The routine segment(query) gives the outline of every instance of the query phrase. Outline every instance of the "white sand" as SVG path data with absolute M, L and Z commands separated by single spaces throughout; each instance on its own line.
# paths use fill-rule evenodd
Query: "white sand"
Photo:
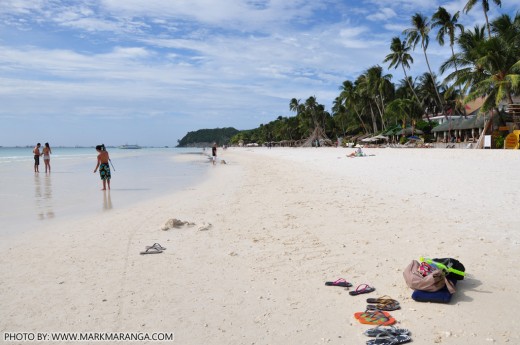
M 377 156 L 361 158 L 345 158 L 352 150 L 327 148 L 315 149 L 220 149 L 219 154 L 228 164 L 211 166 L 208 180 L 183 192 L 123 210 L 115 210 L 98 217 L 65 222 L 13 239 L 0 253 L 0 331 L 155 331 L 174 332 L 177 344 L 363 344 L 367 339 L 361 332 L 370 327 L 357 323 L 352 314 L 365 310 L 365 298 L 389 295 L 401 302 L 402 310 L 391 313 L 402 327 L 410 329 L 415 344 L 519 344 L 520 338 L 517 328 L 520 276 L 517 268 L 520 251 L 518 208 L 520 197 L 520 152 L 488 150 L 382 149 L 365 150 Z M 449 304 L 416 303 L 410 298 L 411 294 L 401 275 L 406 264 L 422 255 L 436 257 L 455 257 L 465 264 L 468 274 Z M 377 287 L 374 293 L 353 297 L 343 288 L 324 286 L 324 281 L 346 278 L 355 285 L 366 283 Z M 198 231 L 198 226 L 162 231 L 161 227 L 170 217 L 199 224 L 212 223 L 208 231 Z M 138 255 L 144 246 L 158 242 L 167 248 L 162 254 Z

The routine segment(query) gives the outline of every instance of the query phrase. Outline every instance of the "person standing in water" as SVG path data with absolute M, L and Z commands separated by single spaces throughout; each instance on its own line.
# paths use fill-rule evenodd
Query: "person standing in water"
M 34 162 L 34 171 L 35 173 L 39 172 L 39 159 L 41 155 L 40 150 L 41 144 L 39 143 L 37 143 L 33 150 L 35 164 Z
M 217 145 L 215 142 L 212 147 L 212 162 L 214 166 L 216 164 L 217 154 Z
M 109 155 L 104 146 L 105 145 L 97 145 L 96 150 L 98 153 L 97 160 L 97 164 L 94 173 L 99 169 L 100 176 L 103 183 L 103 189 L 101 190 L 106 190 L 107 183 L 110 191 L 110 183 L 111 175 L 109 163 Z
M 43 158 L 45 165 L 45 172 L 51 172 L 50 161 L 50 155 L 52 152 L 51 147 L 50 149 L 49 143 L 45 143 L 45 145 L 43 149 Z

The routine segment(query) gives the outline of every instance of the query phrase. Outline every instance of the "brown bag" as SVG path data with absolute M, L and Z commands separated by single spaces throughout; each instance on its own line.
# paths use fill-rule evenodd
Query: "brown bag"
M 452 295 L 455 291 L 455 287 L 445 276 L 444 271 L 435 268 L 432 272 L 425 276 L 422 275 L 419 271 L 420 264 L 417 260 L 413 260 L 405 269 L 403 273 L 404 278 L 407 284 L 411 289 L 425 291 L 434 292 L 439 290 L 446 286 Z

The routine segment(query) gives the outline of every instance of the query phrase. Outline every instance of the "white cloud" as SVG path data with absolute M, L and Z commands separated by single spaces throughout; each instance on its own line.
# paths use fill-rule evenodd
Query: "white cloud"
M 367 16 L 366 18 L 373 21 L 387 21 L 387 20 L 396 16 L 396 14 L 394 10 L 390 8 L 381 8 L 378 12 Z

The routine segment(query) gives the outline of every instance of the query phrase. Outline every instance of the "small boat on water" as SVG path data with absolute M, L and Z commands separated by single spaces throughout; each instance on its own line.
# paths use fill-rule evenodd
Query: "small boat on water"
M 119 146 L 119 149 L 140 149 L 143 148 L 137 145 L 132 145 L 127 144 Z

